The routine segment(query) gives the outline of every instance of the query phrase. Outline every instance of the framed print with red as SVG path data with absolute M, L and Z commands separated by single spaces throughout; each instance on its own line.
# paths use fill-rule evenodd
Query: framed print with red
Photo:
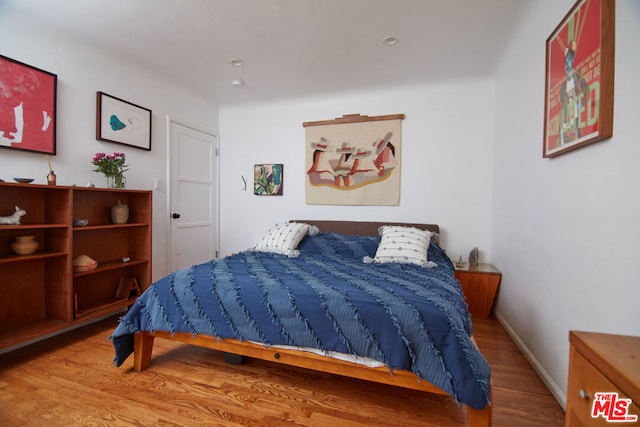
M 56 113 L 57 75 L 39 69 L 4 56 L 0 55 L 0 147 L 50 154 L 56 155 Z
M 545 108 L 543 157 L 553 157 L 597 141 L 611 137 L 613 124 L 614 51 L 615 37 L 615 0 L 578 0 L 546 41 Z

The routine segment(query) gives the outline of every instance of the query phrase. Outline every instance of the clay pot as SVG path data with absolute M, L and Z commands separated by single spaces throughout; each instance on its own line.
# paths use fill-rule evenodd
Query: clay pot
M 21 255 L 26 255 L 33 254 L 37 249 L 39 245 L 37 241 L 35 241 L 35 236 L 16 236 L 15 241 L 11 244 L 11 248 L 14 253 Z

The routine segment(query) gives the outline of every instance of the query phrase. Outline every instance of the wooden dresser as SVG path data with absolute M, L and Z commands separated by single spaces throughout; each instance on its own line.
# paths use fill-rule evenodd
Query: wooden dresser
M 570 331 L 570 359 L 565 426 L 602 426 L 609 425 L 640 426 L 640 337 L 584 332 Z M 592 417 L 593 403 L 597 393 L 618 393 L 612 400 L 605 400 L 603 395 L 597 405 L 596 418 Z M 638 416 L 636 421 L 623 420 L 627 416 Z M 628 405 L 619 399 L 631 399 L 632 403 Z M 613 411 L 607 410 L 610 401 Z M 612 417 L 608 421 L 607 414 Z

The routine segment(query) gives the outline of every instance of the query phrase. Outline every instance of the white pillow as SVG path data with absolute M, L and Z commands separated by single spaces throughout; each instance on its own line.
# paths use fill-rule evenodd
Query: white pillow
M 381 239 L 374 258 L 365 257 L 364 261 L 370 263 L 408 263 L 415 264 L 426 267 L 435 267 L 435 263 L 427 260 L 427 253 L 432 233 L 429 231 L 412 227 L 394 226 L 380 226 L 379 231 Z
M 270 228 L 266 236 L 252 249 L 257 252 L 264 252 L 277 253 L 291 257 L 298 257 L 299 251 L 295 249 L 309 230 L 309 224 L 290 222 L 289 223 L 277 224 Z

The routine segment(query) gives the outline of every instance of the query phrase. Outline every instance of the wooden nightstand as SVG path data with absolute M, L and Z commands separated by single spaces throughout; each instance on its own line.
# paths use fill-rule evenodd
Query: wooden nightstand
M 500 271 L 490 264 L 484 263 L 478 265 L 474 266 L 456 264 L 456 268 L 455 275 L 460 283 L 468 304 L 471 314 L 480 317 L 490 317 L 494 299 L 500 283 L 502 275 Z

